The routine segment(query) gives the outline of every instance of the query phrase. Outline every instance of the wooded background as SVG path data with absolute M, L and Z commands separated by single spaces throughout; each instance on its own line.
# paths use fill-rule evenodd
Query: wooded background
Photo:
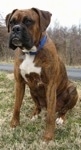
M 57 48 L 57 50 L 60 56 L 64 62 L 65 64 L 70 65 L 81 65 L 81 24 L 77 25 L 79 26 L 74 25 L 69 28 L 68 27 L 64 27 L 60 26 L 58 22 L 56 20 L 53 27 L 49 27 L 47 31 L 49 35 L 55 44 Z M 0 59 L 2 60 L 6 60 L 10 58 L 13 58 L 14 53 L 13 50 L 9 49 L 8 44 L 9 39 L 9 35 L 7 31 L 7 28 L 5 26 L 4 27 L 0 21 Z

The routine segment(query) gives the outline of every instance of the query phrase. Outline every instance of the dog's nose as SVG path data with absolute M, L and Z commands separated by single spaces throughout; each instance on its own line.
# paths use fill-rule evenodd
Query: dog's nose
M 22 28 L 21 27 L 20 25 L 15 25 L 12 29 L 12 31 L 16 33 L 20 32 Z

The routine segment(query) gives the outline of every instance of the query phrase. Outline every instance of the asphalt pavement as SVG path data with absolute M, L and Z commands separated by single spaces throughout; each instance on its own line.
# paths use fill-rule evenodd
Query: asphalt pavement
M 67 73 L 69 78 L 75 80 L 81 80 L 81 68 L 76 68 L 70 67 L 72 68 L 65 68 L 67 69 Z M 0 64 L 0 71 L 2 71 L 13 72 L 14 66 L 11 64 Z

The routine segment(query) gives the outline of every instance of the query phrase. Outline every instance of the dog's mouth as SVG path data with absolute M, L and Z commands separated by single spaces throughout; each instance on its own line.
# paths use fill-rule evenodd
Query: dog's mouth
M 32 39 L 31 35 L 23 31 L 23 32 L 16 33 L 12 32 L 11 31 L 9 42 L 9 47 L 13 49 L 14 50 L 18 47 L 22 49 L 24 48 L 28 50 L 30 50 L 34 45 L 33 39 Z
M 19 38 L 16 37 L 12 39 L 12 43 L 13 45 L 18 47 L 22 46 L 22 43 Z

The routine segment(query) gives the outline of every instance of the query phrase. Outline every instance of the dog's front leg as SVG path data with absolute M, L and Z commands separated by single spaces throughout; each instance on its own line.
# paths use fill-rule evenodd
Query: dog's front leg
M 21 81 L 16 81 L 16 87 L 15 92 L 16 96 L 15 94 L 16 98 L 14 108 L 13 116 L 11 122 L 11 127 L 17 127 L 15 126 L 19 125 L 20 115 L 20 109 L 24 95 L 25 89 L 25 83 L 23 81 L 19 82 Z
M 46 126 L 46 130 L 44 136 L 45 140 L 51 140 L 53 138 L 55 125 L 55 116 L 56 102 L 56 88 L 52 80 L 48 85 L 47 90 L 46 96 L 47 100 L 47 111 Z

